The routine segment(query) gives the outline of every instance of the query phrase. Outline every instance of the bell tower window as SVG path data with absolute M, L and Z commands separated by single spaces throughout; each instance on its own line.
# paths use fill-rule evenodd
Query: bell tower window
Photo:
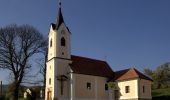
M 50 47 L 52 47 L 52 38 L 50 41 Z
M 61 39 L 61 46 L 65 46 L 66 45 L 65 42 L 65 38 L 63 36 Z

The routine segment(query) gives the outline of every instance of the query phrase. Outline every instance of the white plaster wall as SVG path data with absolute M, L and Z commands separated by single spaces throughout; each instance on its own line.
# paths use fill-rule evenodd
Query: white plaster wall
M 76 86 L 74 90 L 75 91 L 74 94 L 74 99 L 72 100 L 109 100 L 109 92 L 107 91 L 105 91 L 105 83 L 107 83 L 107 78 L 104 77 L 94 76 L 89 75 L 77 74 L 74 73 L 74 86 Z M 89 90 L 86 88 L 87 82 L 90 82 L 91 84 L 91 90 Z
M 57 30 L 53 30 L 52 26 L 50 26 L 49 34 L 48 39 L 49 37 L 49 43 L 51 43 L 50 42 L 52 38 L 52 47 L 50 47 L 50 44 L 49 44 L 48 48 L 48 60 L 47 65 L 46 82 L 46 96 L 47 96 L 47 91 L 50 89 L 52 92 L 52 98 L 59 98 L 59 100 L 69 99 L 70 97 L 70 81 L 65 81 L 64 84 L 64 95 L 61 96 L 60 91 L 61 91 L 60 87 L 61 83 L 57 80 L 57 76 L 61 75 L 65 75 L 69 77 L 70 77 L 68 73 L 69 73 L 70 68 L 69 65 L 71 62 L 71 60 L 68 60 L 71 58 L 70 51 L 71 53 L 70 46 L 70 34 L 63 22 L 63 24 L 59 27 L 60 28 L 56 31 Z M 64 37 L 66 41 L 66 46 L 61 46 L 61 37 Z M 61 34 L 61 30 L 64 30 L 65 32 L 65 34 Z M 51 85 L 49 85 L 49 78 L 51 78 Z M 47 97 L 44 98 L 48 99 L 47 98 Z M 63 52 L 64 54 L 61 53 Z
M 69 48 L 71 48 L 70 44 L 71 42 L 70 38 L 70 34 L 66 27 L 64 23 L 62 23 L 58 30 L 56 36 L 57 34 L 56 39 L 56 48 L 60 48 L 58 49 L 56 49 L 56 54 L 55 55 L 56 57 L 60 57 L 70 59 L 71 58 L 70 54 L 71 56 L 71 49 Z M 66 41 L 66 46 L 65 47 L 61 46 L 61 41 L 60 41 L 62 37 L 64 37 Z M 65 34 L 61 34 L 61 31 L 64 30 Z M 64 54 L 65 55 L 62 55 L 62 51 Z
M 120 93 L 120 99 L 131 99 L 138 98 L 138 79 L 135 79 L 131 80 L 121 81 L 117 83 L 118 85 L 118 86 Z M 130 93 L 125 93 L 125 86 L 129 86 L 130 88 Z
M 54 60 L 49 60 L 51 61 L 47 62 L 47 67 L 46 80 L 46 96 L 47 96 L 48 89 L 49 90 L 54 91 L 54 78 L 55 80 L 54 75 Z M 49 83 L 49 78 L 51 78 L 51 86 Z M 46 98 L 48 97 L 44 97 Z M 53 95 L 52 94 L 52 96 L 53 96 Z
M 55 86 L 55 93 L 56 97 L 61 98 L 66 98 L 70 97 L 70 73 L 69 75 L 70 71 L 69 63 L 71 63 L 71 61 L 70 60 L 56 59 L 55 64 L 55 72 L 58 72 L 56 73 L 55 74 L 55 84 L 54 82 Z M 65 94 L 61 95 L 60 90 L 61 92 L 60 85 L 61 85 L 60 81 L 57 80 L 57 76 L 59 76 L 60 75 L 64 75 L 68 77 L 68 80 L 64 81 L 64 85 L 63 92 Z M 59 66 L 61 67 L 58 67 Z

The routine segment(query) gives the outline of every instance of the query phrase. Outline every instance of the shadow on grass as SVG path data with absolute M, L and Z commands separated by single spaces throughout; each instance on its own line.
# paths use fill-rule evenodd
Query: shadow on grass
M 152 100 L 170 100 L 170 96 L 159 96 L 157 97 L 153 97 Z

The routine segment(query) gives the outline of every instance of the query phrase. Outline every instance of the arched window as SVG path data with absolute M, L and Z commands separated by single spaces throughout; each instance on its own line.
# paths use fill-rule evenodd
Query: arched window
M 66 45 L 65 42 L 65 38 L 63 36 L 61 39 L 61 46 L 65 46 Z
M 50 41 L 50 47 L 52 47 L 52 38 Z

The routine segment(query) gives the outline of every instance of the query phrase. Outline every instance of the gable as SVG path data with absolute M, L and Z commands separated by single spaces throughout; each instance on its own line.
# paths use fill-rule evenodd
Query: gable
M 114 82 L 115 81 L 119 81 L 132 79 L 137 78 L 143 79 L 147 80 L 152 81 L 152 79 L 140 72 L 134 68 L 129 68 L 131 69 L 127 69 L 115 72 Z

